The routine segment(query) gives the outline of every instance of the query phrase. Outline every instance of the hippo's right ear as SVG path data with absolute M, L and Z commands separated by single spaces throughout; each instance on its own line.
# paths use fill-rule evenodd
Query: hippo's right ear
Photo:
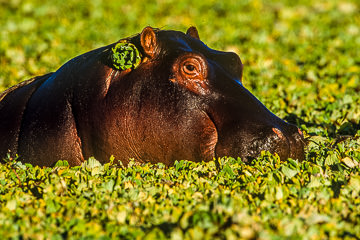
M 140 37 L 142 48 L 143 46 L 144 52 L 148 57 L 153 58 L 155 55 L 158 43 L 157 44 L 157 39 L 156 34 L 153 29 L 152 27 L 148 26 L 149 27 L 145 27 L 142 32 Z
M 186 33 L 188 35 L 196 39 L 200 40 L 200 38 L 197 30 L 196 27 L 192 26 L 190 27 L 189 27 Z

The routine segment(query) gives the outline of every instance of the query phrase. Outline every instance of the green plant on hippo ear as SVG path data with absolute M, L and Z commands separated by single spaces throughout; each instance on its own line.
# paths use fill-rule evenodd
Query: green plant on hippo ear
M 135 45 L 126 41 L 121 41 L 115 45 L 112 49 L 112 55 L 113 67 L 119 70 L 135 69 L 140 63 L 141 61 L 141 55 Z

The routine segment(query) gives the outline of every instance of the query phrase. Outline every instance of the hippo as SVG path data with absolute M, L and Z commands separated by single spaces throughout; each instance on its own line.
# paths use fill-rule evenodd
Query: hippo
M 191 27 L 185 32 L 145 27 L 141 33 L 120 40 L 107 46 L 96 49 L 71 59 L 56 71 L 23 82 L 8 89 L 0 95 L 0 159 L 11 156 L 16 157 L 23 162 L 41 166 L 53 166 L 59 160 L 67 160 L 70 166 L 80 165 L 83 161 L 93 156 L 102 163 L 109 162 L 112 155 L 117 161 L 127 165 L 131 158 L 138 163 L 162 163 L 170 167 L 176 160 L 207 161 L 224 156 L 239 157 L 245 162 L 257 157 L 263 150 L 278 154 L 281 159 L 292 158 L 302 160 L 304 156 L 304 140 L 302 132 L 295 126 L 284 121 L 272 113 L 253 95 L 242 84 L 243 65 L 237 53 L 213 50 L 202 42 L 195 27 Z

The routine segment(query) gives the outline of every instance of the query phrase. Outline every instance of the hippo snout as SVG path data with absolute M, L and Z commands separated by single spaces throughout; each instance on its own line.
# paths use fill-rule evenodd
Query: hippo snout
M 290 151 L 288 157 L 290 158 L 303 160 L 305 157 L 304 149 L 306 144 L 305 145 L 305 140 L 302 131 L 294 125 L 290 124 L 287 124 L 287 126 L 282 128 L 288 141 Z
M 264 151 L 269 151 L 274 154 L 277 153 L 282 160 L 289 158 L 303 160 L 305 156 L 304 155 L 304 151 L 305 141 L 302 133 L 300 129 L 295 126 L 291 124 L 286 124 L 286 126 L 269 127 L 265 132 L 267 133 L 267 137 L 262 139 L 256 140 L 251 144 L 251 150 L 253 150 L 248 152 L 253 154 L 256 150 L 260 152 L 266 150 Z M 249 154 L 247 158 L 251 157 Z
M 244 162 L 248 162 L 260 156 L 262 151 L 269 151 L 270 153 L 279 155 L 281 160 L 285 160 L 289 158 L 301 160 L 305 159 L 304 149 L 306 144 L 302 133 L 295 125 L 289 124 L 279 119 L 276 119 L 276 123 L 270 124 L 253 123 L 253 124 L 248 123 L 242 125 L 236 124 L 229 127 L 218 127 L 218 140 L 215 151 L 217 157 L 226 156 L 239 156 Z

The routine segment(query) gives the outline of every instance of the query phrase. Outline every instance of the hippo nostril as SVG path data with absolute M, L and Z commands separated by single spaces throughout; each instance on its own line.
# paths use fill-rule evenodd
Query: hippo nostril
M 277 128 L 272 128 L 272 130 L 280 139 L 285 140 L 286 140 L 286 139 L 282 132 Z
M 299 129 L 297 129 L 300 136 L 303 137 L 304 136 L 302 131 L 298 128 Z
M 295 133 L 294 132 L 293 137 L 298 145 L 301 147 L 299 148 L 303 148 L 306 144 L 306 140 L 304 139 L 304 135 L 302 131 L 299 129 L 298 128 L 298 133 Z

